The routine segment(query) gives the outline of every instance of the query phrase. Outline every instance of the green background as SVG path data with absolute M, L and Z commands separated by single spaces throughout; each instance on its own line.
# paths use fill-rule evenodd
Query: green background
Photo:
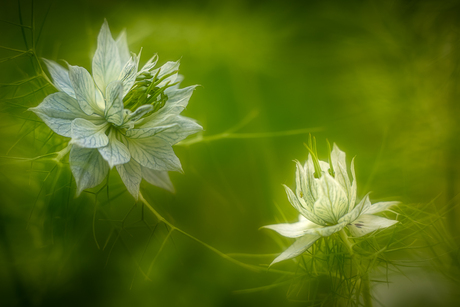
M 304 144 L 310 131 L 317 138 L 320 158 L 326 159 L 326 138 L 347 152 L 348 162 L 354 156 L 360 197 L 372 190 L 371 201 L 398 200 L 408 204 L 431 203 L 430 210 L 449 208 L 445 221 L 454 235 L 458 232 L 459 154 L 459 83 L 460 6 L 457 1 L 118 1 L 37 1 L 33 4 L 29 1 L 20 1 L 23 25 L 34 25 L 37 55 L 53 60 L 64 59 L 71 64 L 90 68 L 98 31 L 105 17 L 115 37 L 126 28 L 130 50 L 137 53 L 143 47 L 141 63 L 157 52 L 161 63 L 180 58 L 184 86 L 200 84 L 183 115 L 197 119 L 204 128 L 203 137 L 221 134 L 248 120 L 231 138 L 216 138 L 186 146 L 174 147 L 186 173 L 171 173 L 176 195 L 144 183 L 143 192 L 155 208 L 178 227 L 225 253 L 271 254 L 257 259 L 240 259 L 255 264 L 267 265 L 290 242 L 258 227 L 284 220 L 293 221 L 297 214 L 288 202 L 281 184 L 294 185 L 295 158 L 304 161 L 307 153 Z M 111 172 L 109 184 L 112 201 L 107 202 L 104 189 L 96 206 L 95 195 L 87 193 L 76 199 L 71 175 L 67 165 L 58 177 L 53 162 L 17 161 L 10 157 L 33 157 L 63 148 L 64 137 L 54 135 L 45 143 L 50 131 L 26 108 L 37 105 L 54 89 L 39 80 L 17 85 L 5 85 L 34 76 L 34 58 L 24 55 L 1 61 L 0 166 L 0 305 L 69 306 L 304 306 L 305 296 L 289 292 L 289 285 L 252 292 L 242 290 L 272 285 L 280 276 L 270 271 L 252 272 L 226 260 L 192 240 L 175 231 L 160 254 L 158 250 L 167 232 L 162 223 L 152 231 L 139 220 L 143 217 L 152 226 L 155 221 L 125 190 L 116 172 Z M 409 269 L 407 278 L 393 273 L 394 283 L 376 290 L 382 302 L 390 306 L 455 305 L 456 284 L 429 269 Z M 0 45 L 13 49 L 26 50 L 20 24 L 17 1 L 2 1 L 0 12 Z M 14 57 L 18 52 L 2 48 L 0 54 L 2 59 Z M 157 254 L 147 281 L 140 271 L 146 272 Z M 31 30 L 23 28 L 31 49 Z M 296 270 L 292 262 L 277 267 Z M 444 264 L 448 270 L 457 270 L 453 264 Z M 120 230 L 124 216 L 126 230 Z

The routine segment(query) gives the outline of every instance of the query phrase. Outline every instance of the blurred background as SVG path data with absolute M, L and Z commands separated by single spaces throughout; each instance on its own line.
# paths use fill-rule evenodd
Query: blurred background
M 204 126 L 203 141 L 174 147 L 186 173 L 170 175 L 177 191 L 174 195 L 143 182 L 142 188 L 146 197 L 159 212 L 183 230 L 225 253 L 269 254 L 255 259 L 237 258 L 259 265 L 267 265 L 290 243 L 258 227 L 283 220 L 294 221 L 298 215 L 288 202 L 281 184 L 294 187 L 295 158 L 304 161 L 308 153 L 303 145 L 310 131 L 317 139 L 320 158 L 327 159 L 326 138 L 347 152 L 348 162 L 354 157 L 360 198 L 370 190 L 372 202 L 397 199 L 407 204 L 426 204 L 431 212 L 446 211 L 442 220 L 454 236 L 447 249 L 443 243 L 432 247 L 453 256 L 436 271 L 428 260 L 402 274 L 389 275 L 392 283 L 373 289 L 381 304 L 389 306 L 458 306 L 457 283 L 444 275 L 444 271 L 456 272 L 458 266 L 455 236 L 460 229 L 458 203 L 460 162 L 459 122 L 460 1 L 208 1 L 19 1 L 7 0 L 0 3 L 0 157 L 0 306 L 309 306 L 305 298 L 292 292 L 289 283 L 271 288 L 280 275 L 269 271 L 253 272 L 226 260 L 196 242 L 177 232 L 160 248 L 168 230 L 131 198 L 115 171 L 109 175 L 110 196 L 102 186 L 75 199 L 75 184 L 67 165 L 60 170 L 51 162 L 19 160 L 12 157 L 31 158 L 63 148 L 65 139 L 52 133 L 26 108 L 38 105 L 54 88 L 36 76 L 37 56 L 90 68 L 100 26 L 106 17 L 114 37 L 126 28 L 130 50 L 137 53 L 143 47 L 141 64 L 157 52 L 161 62 L 181 59 L 181 72 L 185 77 L 183 86 L 200 84 L 183 115 L 197 119 Z M 233 137 L 206 138 L 231 130 Z M 296 270 L 290 263 L 278 267 Z

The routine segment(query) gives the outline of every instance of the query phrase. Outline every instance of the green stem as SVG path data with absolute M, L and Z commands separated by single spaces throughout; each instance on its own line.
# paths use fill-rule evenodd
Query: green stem
M 371 293 L 370 288 L 370 282 L 368 274 L 365 269 L 363 269 L 360 263 L 357 258 L 357 255 L 354 253 L 353 248 L 354 243 L 351 240 L 346 233 L 343 228 L 339 233 L 339 234 L 351 257 L 352 263 L 356 268 L 360 277 L 360 281 L 362 286 L 362 291 L 364 306 L 369 307 L 373 306 Z

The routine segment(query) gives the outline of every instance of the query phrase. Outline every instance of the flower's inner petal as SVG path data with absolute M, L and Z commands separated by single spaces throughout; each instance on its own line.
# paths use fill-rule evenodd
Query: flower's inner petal
M 182 172 L 182 168 L 179 160 L 175 154 L 171 146 L 165 141 L 156 137 L 134 139 L 125 137 L 123 140 L 130 152 L 132 158 L 133 158 L 140 164 L 145 167 L 156 170 L 165 171 L 177 171 Z
M 168 83 L 170 84 L 174 83 L 177 77 L 180 64 L 180 61 L 172 62 L 173 61 L 169 61 L 164 64 L 164 65 L 157 69 L 152 71 L 152 75 L 156 75 L 159 69 L 158 78 L 159 79 L 160 79 L 164 76 L 171 73 L 176 72 L 170 76 L 169 76 L 157 85 L 160 88 L 164 86 Z
M 91 76 L 87 70 L 81 67 L 75 66 L 69 66 L 69 74 L 70 80 L 75 91 L 76 98 L 81 108 L 87 115 L 91 115 L 95 113 L 99 114 L 100 110 L 97 105 L 96 98 L 96 91 L 93 80 Z
M 369 199 L 369 193 L 363 197 L 363 198 L 359 204 L 355 207 L 350 212 L 339 219 L 339 222 L 342 222 L 349 223 L 355 220 L 361 215 L 367 212 L 368 208 L 372 205 Z
M 141 166 L 135 161 L 131 159 L 128 163 L 122 164 L 116 166 L 118 172 L 123 182 L 128 190 L 133 196 L 137 200 L 139 195 L 139 191 L 140 185 L 142 179 L 141 172 Z
M 319 193 L 319 197 L 314 206 L 314 212 L 322 219 L 329 223 L 335 223 L 347 212 L 348 208 L 348 200 L 346 195 L 339 183 L 331 176 L 327 172 L 323 172 L 322 176 L 318 181 L 319 187 L 318 191 Z
M 298 239 L 288 248 L 273 261 L 270 265 L 270 266 L 281 261 L 293 258 L 303 253 L 304 252 L 316 242 L 320 237 L 319 235 L 311 234 L 310 235 L 306 235 L 301 237 Z
M 309 210 L 308 209 L 303 207 L 301 203 L 291 189 L 285 185 L 283 185 L 285 189 L 288 199 L 291 204 L 299 213 L 303 215 L 309 220 L 316 224 L 325 226 L 327 224 L 324 220 L 317 216 Z
M 108 135 L 109 141 L 107 145 L 103 147 L 98 148 L 100 153 L 105 160 L 109 163 L 110 168 L 113 168 L 113 166 L 122 164 L 126 163 L 130 161 L 130 154 L 128 148 L 121 142 L 117 138 L 117 132 L 115 132 L 113 128 Z
M 123 97 L 127 94 L 133 85 L 136 79 L 138 67 L 139 60 L 139 56 L 138 56 L 134 54 L 129 59 L 124 65 L 122 69 L 118 78 L 122 83 L 123 85 Z
M 118 126 L 122 126 L 124 117 L 123 100 L 123 85 L 121 81 L 114 81 L 107 86 L 106 94 L 104 115 L 108 122 L 110 122 Z
M 129 122 L 133 122 L 134 125 L 135 123 L 135 122 L 153 110 L 153 106 L 151 105 L 143 105 L 139 107 L 135 110 L 135 111 L 131 113 L 131 111 L 127 110 L 125 121 L 126 122 L 131 121 Z
M 352 236 L 356 237 L 360 237 L 371 232 L 380 229 L 387 228 L 399 222 L 395 220 L 392 220 L 377 216 L 373 215 L 368 215 L 366 214 L 361 216 L 356 220 L 347 226 Z
M 72 84 L 70 80 L 68 70 L 64 68 L 60 65 L 53 61 L 42 58 L 47 67 L 50 73 L 53 80 L 53 84 L 58 90 L 66 93 L 70 96 L 74 98 L 76 97 Z
M 357 187 L 355 171 L 354 166 L 354 157 L 351 162 L 351 167 L 350 167 L 353 181 L 351 186 L 351 190 L 349 202 L 349 207 L 348 212 L 349 212 L 354 208 L 356 200 L 357 194 Z
M 347 196 L 348 200 L 351 200 L 352 194 L 351 183 L 347 172 L 346 159 L 346 154 L 338 148 L 337 144 L 333 144 L 333 149 L 331 153 L 331 160 L 335 174 L 335 178 L 343 188 Z M 347 211 L 350 206 L 348 203 Z
M 399 201 L 390 201 L 388 202 L 379 202 L 372 205 L 368 207 L 367 211 L 363 212 L 366 214 L 371 214 L 378 213 L 384 211 L 388 209 L 392 206 L 396 205 L 400 203 Z
M 117 79 L 120 73 L 122 67 L 120 63 L 120 59 L 118 47 L 111 34 L 107 21 L 105 20 L 98 35 L 97 48 L 92 63 L 92 71 L 95 82 L 102 93 L 105 93 L 106 88 L 109 84 Z
M 159 187 L 169 191 L 175 194 L 175 190 L 173 185 L 169 177 L 168 172 L 164 171 L 160 171 L 154 170 L 144 167 L 142 167 L 142 176 L 145 180 L 151 184 Z
M 49 127 L 57 134 L 67 137 L 71 137 L 71 124 L 74 119 L 80 117 L 84 118 L 88 117 L 81 109 L 77 101 L 73 98 L 63 92 L 59 92 L 48 95 L 39 106 L 29 109 L 38 115 L 46 124 Z
M 96 148 L 103 147 L 107 145 L 109 141 L 107 136 L 105 133 L 110 124 L 106 123 L 100 125 L 96 125 L 89 121 L 81 118 L 78 118 L 73 121 L 71 125 L 72 143 L 77 145 L 81 147 L 90 148 Z
M 101 183 L 107 175 L 109 170 L 108 164 L 102 157 L 96 149 L 84 148 L 76 146 L 72 146 L 69 157 L 69 162 L 71 170 L 76 182 L 77 188 L 77 197 L 83 190 L 94 187 Z

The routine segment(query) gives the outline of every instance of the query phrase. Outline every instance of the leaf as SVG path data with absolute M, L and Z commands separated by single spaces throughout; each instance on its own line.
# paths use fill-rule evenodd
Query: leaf
M 117 44 L 112 37 L 107 21 L 105 20 L 98 35 L 97 48 L 92 63 L 92 71 L 95 82 L 102 93 L 105 93 L 106 87 L 118 78 L 122 67 L 120 63 L 120 59 L 119 50 Z
M 77 195 L 78 197 L 83 190 L 94 187 L 101 183 L 107 175 L 109 170 L 109 166 L 96 149 L 83 148 L 76 146 L 72 146 L 69 157 L 69 164 L 77 185 Z
M 127 163 L 116 166 L 118 172 L 121 178 L 127 189 L 136 200 L 138 200 L 140 184 L 142 179 L 141 165 L 132 159 Z
M 106 123 L 100 125 L 96 125 L 89 121 L 81 118 L 77 118 L 72 122 L 71 127 L 71 131 L 72 143 L 77 145 L 81 147 L 90 148 L 96 148 L 103 147 L 107 145 L 109 141 L 107 136 L 105 133 L 110 124 Z
M 63 67 L 57 63 L 53 61 L 47 59 L 41 58 L 46 65 L 51 76 L 53 80 L 53 85 L 60 91 L 64 92 L 70 96 L 74 98 L 76 97 L 72 84 L 70 80 L 68 70 Z

